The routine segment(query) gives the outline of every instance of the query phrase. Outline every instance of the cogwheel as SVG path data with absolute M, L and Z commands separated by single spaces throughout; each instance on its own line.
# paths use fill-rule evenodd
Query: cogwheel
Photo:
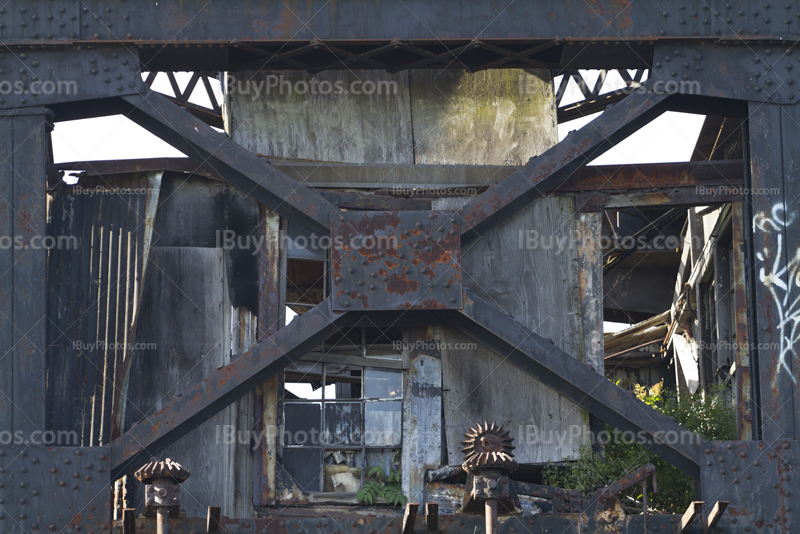
M 175 483 L 180 484 L 190 477 L 190 472 L 181 465 L 168 458 L 163 461 L 158 461 L 154 459 L 149 463 L 142 467 L 134 473 L 134 477 L 138 479 L 141 483 L 149 484 L 158 479 L 170 479 Z
M 504 430 L 502 425 L 484 422 L 482 426 L 479 422 L 475 428 L 470 427 L 470 432 L 463 434 L 467 439 L 461 442 L 465 446 L 461 449 L 465 456 L 465 460 L 463 466 L 465 470 L 470 471 L 474 469 L 500 469 L 508 471 L 515 470 L 518 464 L 514 459 L 511 451 L 515 448 L 512 444 L 514 439 L 510 437 L 509 431 Z

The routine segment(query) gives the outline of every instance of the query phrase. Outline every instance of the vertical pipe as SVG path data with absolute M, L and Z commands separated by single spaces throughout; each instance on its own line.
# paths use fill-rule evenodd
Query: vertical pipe
M 157 534 L 169 534 L 169 512 L 168 507 L 164 506 L 159 506 L 157 509 Z
M 486 534 L 497 534 L 498 530 L 498 501 L 494 499 L 486 500 L 485 507 L 485 530 Z

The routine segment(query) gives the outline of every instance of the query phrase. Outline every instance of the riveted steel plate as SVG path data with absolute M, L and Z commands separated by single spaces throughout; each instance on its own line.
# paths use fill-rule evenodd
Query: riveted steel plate
M 401 212 L 346 212 L 332 217 L 332 281 L 334 310 L 342 311 L 349 310 L 457 309 L 462 308 L 462 294 L 460 260 L 460 226 L 457 214 L 450 211 L 405 211 Z
M 125 47 L 117 45 L 106 45 L 91 48 L 69 49 L 17 48 L 13 51 L 0 51 L 0 109 L 48 105 L 107 97 L 130 95 L 143 93 L 145 89 L 140 70 L 138 55 Z
M 110 456 L 108 447 L 57 447 L 29 446 L 0 447 L 0 528 L 0 532 L 7 534 L 39 532 L 97 534 L 110 531 L 111 488 L 110 483 Z
M 770 46 L 750 44 L 746 47 L 715 44 L 696 44 L 690 45 L 660 44 L 655 49 L 650 85 L 651 89 L 658 92 L 677 93 L 785 104 L 794 104 L 800 100 L 800 53 L 789 46 Z
M 725 513 L 729 530 L 724 532 L 748 532 L 773 533 L 796 532 L 800 526 L 800 484 L 800 440 L 777 440 L 771 442 L 759 441 L 707 442 L 701 445 L 701 475 L 702 495 L 708 509 L 717 501 L 726 501 L 730 503 Z

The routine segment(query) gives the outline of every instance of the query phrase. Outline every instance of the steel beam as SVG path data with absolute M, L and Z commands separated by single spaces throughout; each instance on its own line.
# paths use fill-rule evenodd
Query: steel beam
M 578 360 L 565 353 L 549 340 L 543 338 L 521 326 L 504 312 L 465 289 L 463 312 L 446 312 L 449 323 L 498 352 L 520 368 L 538 378 L 545 384 L 590 413 L 623 432 L 633 432 L 637 442 L 696 479 L 700 477 L 699 452 L 700 437 L 682 427 L 672 419 L 649 407 Z
M 473 239 L 539 197 L 557 187 L 576 171 L 666 111 L 670 95 L 643 91 L 632 95 L 613 107 L 605 111 L 603 115 L 576 131 L 540 156 L 532 158 L 526 165 L 466 204 L 459 212 L 462 219 L 462 243 Z
M 341 329 L 352 325 L 358 318 L 351 314 L 339 314 L 332 310 L 330 300 L 326 300 L 310 311 L 296 318 L 288 325 L 259 343 L 247 353 L 237 356 L 232 363 L 213 372 L 208 378 L 167 403 L 164 408 L 133 427 L 110 444 L 112 473 L 113 480 L 131 472 L 143 464 L 153 455 L 189 432 L 231 403 L 249 392 L 307 352 Z
M 267 207 L 306 230 L 324 235 L 329 234 L 330 216 L 339 210 L 313 191 L 291 179 L 266 161 L 231 140 L 225 133 L 219 132 L 156 92 L 148 91 L 145 95 L 122 97 L 124 114 L 133 121 L 186 154 L 191 158 L 217 173 L 246 196 L 251 196 Z
M 42 107 L 0 111 L 0 429 L 30 436 L 32 432 L 45 430 L 46 346 L 46 292 L 47 250 L 45 173 L 47 154 L 46 122 L 52 118 L 48 110 Z M 51 236 L 56 246 L 68 246 L 58 240 L 59 236 Z

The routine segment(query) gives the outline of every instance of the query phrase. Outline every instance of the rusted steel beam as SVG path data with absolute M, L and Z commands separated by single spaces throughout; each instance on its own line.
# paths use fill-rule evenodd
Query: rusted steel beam
M 331 214 L 340 211 L 304 185 L 299 187 L 297 183 L 270 164 L 231 140 L 226 134 L 218 132 L 157 93 L 150 91 L 143 96 L 121 97 L 122 107 L 126 116 L 147 130 L 213 170 L 238 189 L 243 195 L 251 196 L 267 207 L 301 227 L 324 235 L 328 234 Z
M 610 496 L 617 495 L 622 491 L 638 483 L 655 474 L 655 465 L 648 463 L 642 467 L 626 475 L 626 476 L 602 490 L 604 495 Z
M 712 11 L 702 0 L 668 0 L 653 6 L 602 0 L 592 4 L 569 4 L 568 17 L 560 0 L 543 0 L 501 10 L 490 0 L 476 0 L 468 4 L 419 0 L 365 6 L 356 0 L 347 0 L 331 5 L 323 0 L 313 0 L 287 8 L 281 4 L 253 3 L 246 0 L 193 0 L 172 4 L 107 2 L 103 10 L 84 10 L 70 0 L 59 0 L 40 6 L 34 5 L 23 17 L 6 15 L 7 28 L 2 35 L 4 42 L 59 43 L 66 40 L 82 44 L 115 40 L 130 46 L 166 43 L 171 40 L 177 45 L 205 45 L 210 58 L 228 54 L 227 48 L 217 50 L 208 44 L 241 42 L 256 45 L 270 45 L 279 50 L 281 46 L 305 44 L 314 39 L 366 45 L 378 40 L 384 46 L 396 38 L 422 44 L 463 40 L 468 42 L 478 34 L 484 39 L 517 45 L 513 51 L 523 49 L 534 41 L 571 37 L 620 43 L 676 38 L 692 41 L 750 37 L 763 40 L 796 39 L 794 25 L 783 23 L 787 16 L 782 3 L 769 7 L 758 0 L 742 0 L 732 9 L 719 8 Z M 630 53 L 621 46 L 609 47 L 618 55 Z M 327 53 L 324 65 L 332 60 Z M 48 13 L 56 16 L 46 21 Z
M 553 191 L 576 192 L 586 192 L 605 191 L 617 193 L 632 191 L 669 189 L 681 187 L 716 187 L 727 186 L 732 189 L 743 187 L 745 164 L 742 159 L 737 160 L 708 161 L 623 165 L 589 166 L 581 168 L 561 184 Z
M 356 318 L 349 314 L 340 314 L 332 311 L 330 300 L 326 300 L 315 308 L 292 321 L 289 325 L 259 343 L 250 351 L 235 358 L 232 363 L 215 371 L 205 380 L 167 403 L 164 408 L 129 430 L 111 444 L 112 478 L 115 479 L 134 470 L 162 449 L 186 434 L 203 422 L 281 370 L 343 327 L 349 326 Z
M 419 508 L 419 503 L 407 503 L 406 508 L 404 514 L 402 526 L 402 534 L 412 534 L 416 520 Z
M 530 332 L 502 311 L 465 289 L 463 312 L 445 312 L 450 323 L 495 350 L 525 371 L 537 376 L 543 383 L 607 423 L 624 432 L 632 432 L 637 442 L 696 479 L 700 476 L 699 451 L 700 437 L 682 427 L 672 419 L 654 410 L 609 381 L 578 360 L 563 352 L 550 341 Z
M 467 242 L 475 238 L 528 204 L 533 200 L 558 187 L 577 170 L 609 149 L 666 111 L 669 94 L 636 93 L 609 109 L 599 118 L 575 132 L 540 156 L 533 158 L 523 167 L 466 204 L 460 211 L 462 221 L 462 242 Z
M 703 532 L 708 533 L 712 532 L 722 517 L 725 511 L 730 503 L 727 501 L 716 501 L 713 507 L 709 513 L 704 525 Z
M 688 531 L 696 519 L 702 512 L 702 508 L 704 504 L 704 501 L 693 501 L 681 518 L 680 523 L 680 528 L 679 532 L 682 534 Z

